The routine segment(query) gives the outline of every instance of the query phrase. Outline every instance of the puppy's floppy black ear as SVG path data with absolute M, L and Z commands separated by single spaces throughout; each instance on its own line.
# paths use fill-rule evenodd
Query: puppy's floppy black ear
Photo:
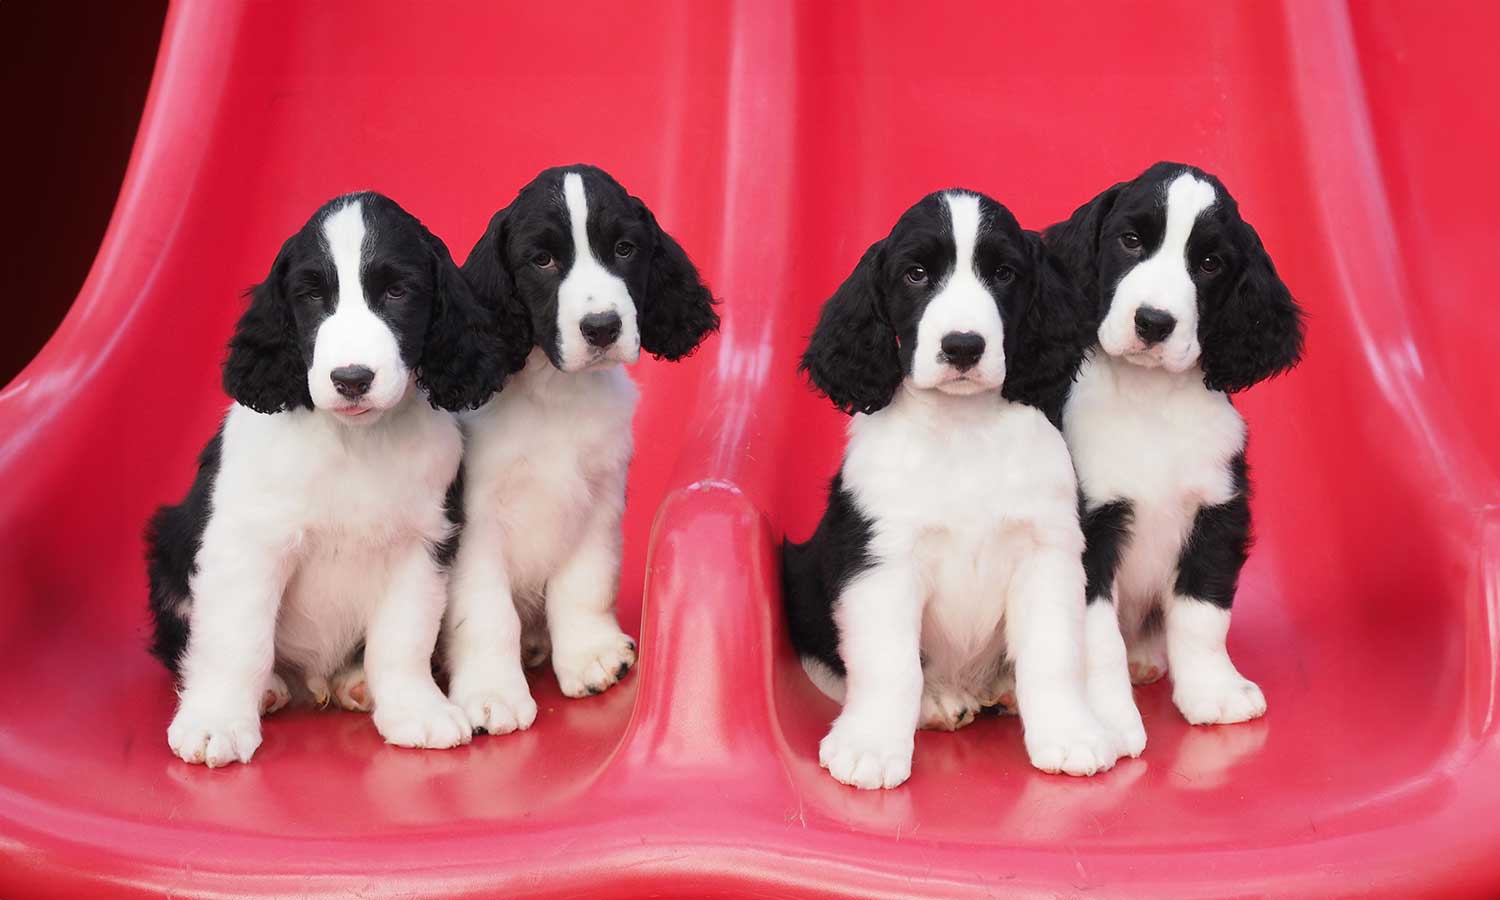
M 313 405 L 308 386 L 307 366 L 302 357 L 299 345 L 297 327 L 290 300 L 286 293 L 285 277 L 295 236 L 284 242 L 267 277 L 249 291 L 250 304 L 239 320 L 228 346 L 228 355 L 222 369 L 222 384 L 226 393 L 238 403 L 257 412 L 269 414 Z
M 690 355 L 707 336 L 718 329 L 720 321 L 711 292 L 702 282 L 697 271 L 680 245 L 658 225 L 654 216 L 640 200 L 632 198 L 654 234 L 654 248 L 649 270 L 645 297 L 641 299 L 638 310 L 638 324 L 642 348 L 656 357 L 674 361 Z
M 879 281 L 884 245 L 883 239 L 869 247 L 856 267 L 822 308 L 818 322 L 799 367 L 810 379 L 816 388 L 830 399 L 836 407 L 847 414 L 876 412 L 890 403 L 903 378 L 896 332 L 884 309 Z
M 1248 258 L 1237 282 L 1217 303 L 1203 310 L 1199 330 L 1205 385 L 1212 390 L 1235 392 L 1290 369 L 1300 361 L 1304 337 L 1303 313 L 1276 271 L 1258 236 L 1248 223 L 1243 223 L 1249 235 Z
M 505 367 L 515 357 L 514 334 L 503 330 L 496 314 L 480 303 L 442 241 L 422 226 L 422 236 L 431 253 L 434 277 L 432 306 L 416 377 L 433 407 L 454 411 L 479 407 L 501 388 L 505 377 L 513 370 Z
M 1099 276 L 1098 259 L 1102 226 L 1121 192 L 1129 183 L 1121 182 L 1104 191 L 1076 210 L 1067 220 L 1050 226 L 1043 234 L 1043 240 L 1051 252 L 1057 256 L 1077 287 L 1092 304 L 1099 305 L 1103 300 Z
M 1001 395 L 1009 400 L 1038 407 L 1055 421 L 1086 351 L 1094 343 L 1097 324 L 1095 305 L 1087 300 L 1064 268 L 1062 260 L 1045 245 L 1040 235 L 1034 232 L 1025 232 L 1033 263 L 1033 284 L 1018 312 L 1005 326 L 1006 373 Z
M 494 213 L 484 233 L 470 252 L 461 269 L 462 275 L 480 305 L 486 308 L 496 319 L 496 328 L 502 342 L 499 346 L 501 366 L 506 374 L 519 371 L 525 364 L 533 339 L 530 316 L 520 299 L 505 258 L 506 227 L 510 206 Z

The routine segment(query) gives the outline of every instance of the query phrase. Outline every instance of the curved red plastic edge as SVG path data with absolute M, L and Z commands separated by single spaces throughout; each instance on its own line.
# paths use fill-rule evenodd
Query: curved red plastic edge
M 687 2 L 574 12 L 531 4 L 445 5 L 441 16 L 397 3 L 264 4 L 247 2 L 174 6 L 129 174 L 93 272 L 59 333 L 0 399 L 0 885 L 0 896 L 626 896 L 1485 895 L 1500 887 L 1500 738 L 1500 425 L 1492 403 L 1500 382 L 1481 350 L 1500 345 L 1500 327 L 1484 300 L 1496 186 L 1472 183 L 1500 129 L 1496 111 L 1447 87 L 1494 88 L 1493 11 L 1329 4 L 971 5 L 918 14 L 900 3 Z M 985 720 L 957 734 L 919 734 L 912 781 L 876 795 L 843 788 L 817 768 L 816 745 L 834 709 L 805 682 L 781 632 L 776 546 L 812 528 L 846 423 L 795 379 L 796 358 L 822 299 L 914 196 L 957 182 L 993 193 L 1033 228 L 1060 218 L 1097 190 L 1161 157 L 1194 160 L 1227 180 L 1310 315 L 1308 361 L 1293 374 L 1245 394 L 1260 539 L 1236 606 L 1235 659 L 1266 689 L 1272 710 L 1259 722 L 1211 730 L 1184 726 L 1161 685 L 1139 692 L 1151 742 L 1144 756 L 1088 781 L 1042 775 L 1027 767 L 1015 720 Z M 284 234 L 330 194 L 373 185 L 420 213 L 460 256 L 518 184 L 547 164 L 597 161 L 649 202 L 726 299 L 724 331 L 686 364 L 643 363 L 620 612 L 643 639 L 639 671 L 604 696 L 571 702 L 540 677 L 535 728 L 446 753 L 385 748 L 364 716 L 300 711 L 272 718 L 254 764 L 209 773 L 174 761 L 162 738 L 173 700 L 167 678 L 146 655 L 139 529 L 150 509 L 186 487 L 192 458 L 224 409 L 216 372 L 241 288 L 259 279 Z

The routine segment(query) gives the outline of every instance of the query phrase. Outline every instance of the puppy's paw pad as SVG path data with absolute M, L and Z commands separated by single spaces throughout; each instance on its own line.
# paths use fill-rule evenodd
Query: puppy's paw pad
M 524 685 L 518 690 L 483 689 L 466 691 L 461 694 L 455 691 L 451 699 L 464 711 L 472 732 L 493 735 L 501 735 L 529 728 L 535 721 L 537 714 L 537 706 Z
M 1058 726 L 1046 725 L 1038 727 L 1025 725 L 1025 745 L 1033 766 L 1045 772 L 1081 776 L 1088 776 L 1110 769 L 1120 754 L 1116 739 L 1111 733 L 1097 723 L 1089 722 Z
M 920 727 L 924 729 L 948 731 L 955 731 L 973 722 L 981 707 L 980 701 L 968 692 L 946 687 L 924 691 L 920 716 Z
M 248 763 L 261 743 L 260 721 L 257 715 L 241 715 L 199 710 L 179 710 L 168 729 L 168 743 L 174 754 L 188 763 L 206 765 L 211 768 L 225 766 L 235 762 Z
M 403 699 L 387 704 L 377 704 L 374 714 L 376 728 L 386 742 L 398 746 L 431 749 L 445 749 L 469 743 L 473 733 L 467 717 L 462 709 L 438 695 L 432 699 Z
M 1264 714 L 1267 708 L 1266 700 L 1260 688 L 1251 681 L 1240 677 L 1202 682 L 1190 682 L 1175 685 L 1173 700 L 1187 722 L 1196 725 L 1230 724 L 1248 721 Z
M 335 675 L 330 685 L 334 701 L 343 709 L 352 712 L 369 712 L 374 707 L 363 667 L 355 667 L 341 671 Z
M 847 785 L 868 790 L 897 787 L 910 777 L 913 743 L 910 737 L 882 739 L 859 733 L 856 728 L 842 727 L 836 722 L 834 727 L 822 741 L 819 748 L 819 764 L 828 770 L 835 779 Z
M 578 698 L 600 694 L 621 680 L 636 662 L 637 656 L 635 641 L 618 631 L 561 653 L 554 646 L 553 663 L 562 693 L 571 698 Z

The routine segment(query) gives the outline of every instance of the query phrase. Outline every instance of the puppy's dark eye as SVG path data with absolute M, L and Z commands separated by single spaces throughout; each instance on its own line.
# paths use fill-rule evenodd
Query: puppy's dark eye
M 552 270 L 556 268 L 556 261 L 552 254 L 546 251 L 538 251 L 532 255 L 530 262 L 538 268 L 546 270 Z
M 1014 269 L 1007 265 L 1002 265 L 997 268 L 994 273 L 994 278 L 1001 284 L 1009 283 L 1014 280 L 1016 273 Z
M 1142 241 L 1139 235 L 1134 232 L 1126 232 L 1121 235 L 1119 239 L 1123 248 L 1130 252 L 1138 251 L 1142 245 Z
M 1206 275 L 1213 275 L 1220 271 L 1222 267 L 1222 260 L 1216 255 L 1210 254 L 1201 258 L 1198 263 L 1199 270 Z
M 393 285 L 386 288 L 385 295 L 388 300 L 397 301 L 404 299 L 407 295 L 407 290 L 405 286 L 401 285 Z
M 925 268 L 921 266 L 912 266 L 905 272 L 905 276 L 906 281 L 913 285 L 925 285 L 928 281 L 928 274 Z
M 620 240 L 615 246 L 614 251 L 616 256 L 621 259 L 627 259 L 634 255 L 636 251 L 636 245 L 627 240 Z
M 319 290 L 305 290 L 300 296 L 302 300 L 311 303 L 321 303 L 324 299 L 324 294 Z

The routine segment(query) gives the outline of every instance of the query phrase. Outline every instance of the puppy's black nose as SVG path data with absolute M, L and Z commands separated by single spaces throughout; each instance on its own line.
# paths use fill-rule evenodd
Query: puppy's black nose
M 1137 309 L 1134 317 L 1136 333 L 1147 346 L 1156 344 L 1167 338 L 1175 328 L 1176 320 L 1172 314 L 1156 308 L 1142 306 Z
M 330 374 L 338 393 L 348 399 L 358 399 L 368 392 L 374 378 L 374 371 L 364 366 L 352 365 L 335 368 Z
M 984 352 L 986 343 L 982 336 L 973 332 L 951 332 L 943 336 L 941 343 L 941 352 L 945 361 L 954 368 L 960 371 L 966 371 L 977 364 Z
M 614 312 L 586 314 L 580 321 L 580 329 L 588 344 L 597 348 L 604 348 L 613 344 L 621 332 L 622 324 L 620 316 Z

